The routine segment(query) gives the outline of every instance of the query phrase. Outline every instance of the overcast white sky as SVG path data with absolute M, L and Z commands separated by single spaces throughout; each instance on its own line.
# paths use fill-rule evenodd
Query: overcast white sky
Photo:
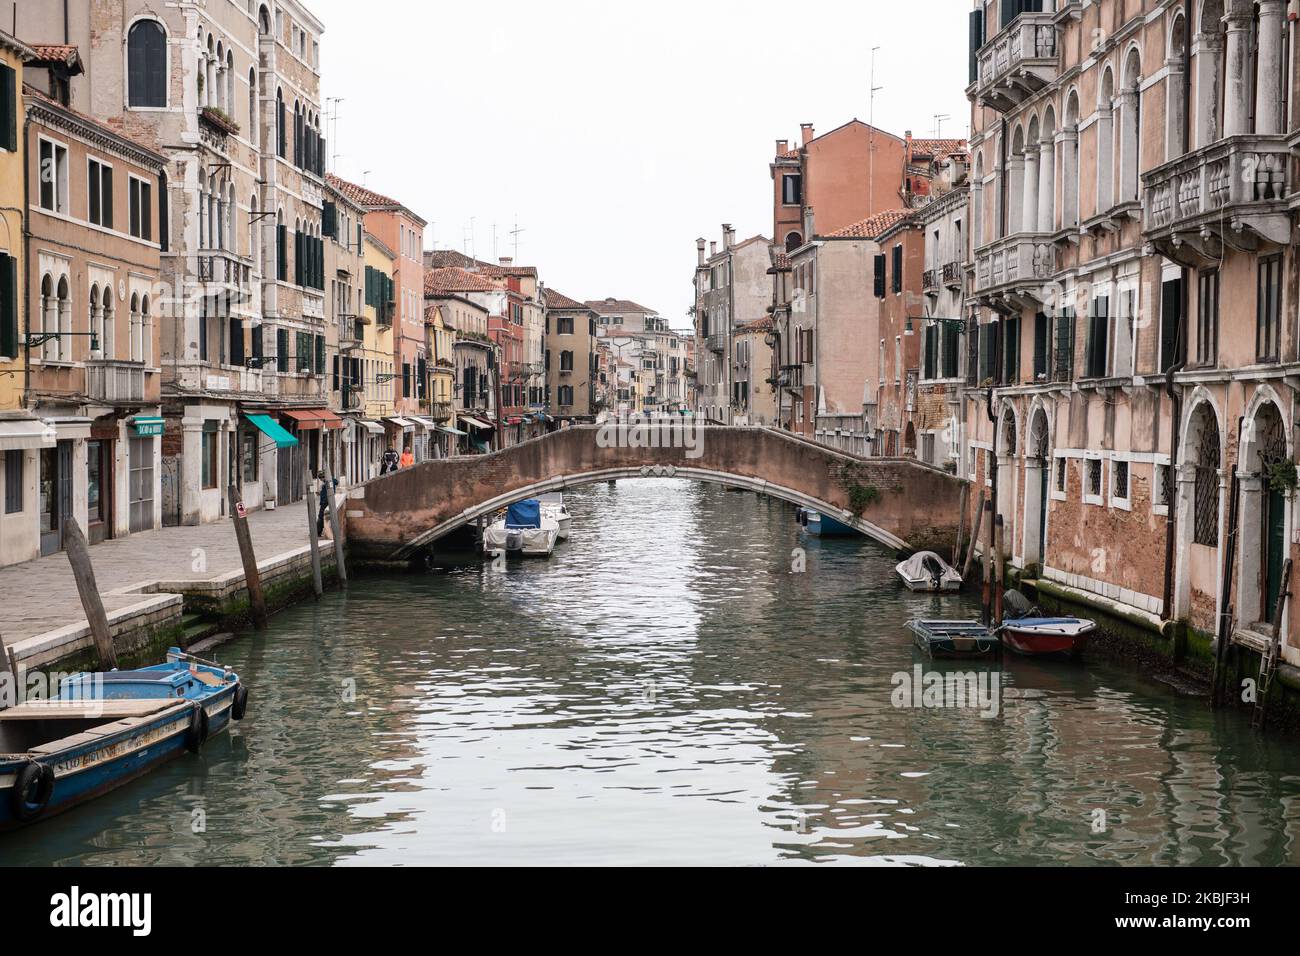
M 481 259 L 499 255 L 512 254 L 515 216 L 520 226 L 518 261 L 538 266 L 544 283 L 576 299 L 627 297 L 659 311 L 676 327 L 688 326 L 695 237 L 718 240 L 721 222 L 733 222 L 741 239 L 771 232 L 769 164 L 777 138 L 798 141 L 800 122 L 814 122 L 819 133 L 869 113 L 871 48 L 877 45 L 875 125 L 892 133 L 934 136 L 935 114 L 949 114 L 941 134 L 965 137 L 970 121 L 966 98 L 968 0 L 784 0 L 660 0 L 650 3 L 573 0 L 494 0 L 490 3 L 404 0 L 306 0 L 327 28 L 322 43 L 323 96 L 340 98 L 335 171 L 400 200 L 430 221 L 425 247 L 465 249 L 473 217 L 474 250 Z

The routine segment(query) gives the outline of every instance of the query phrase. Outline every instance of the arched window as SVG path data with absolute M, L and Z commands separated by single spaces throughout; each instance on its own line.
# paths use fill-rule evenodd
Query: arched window
M 1123 85 L 1120 97 L 1121 118 L 1120 141 L 1121 161 L 1119 202 L 1135 202 L 1138 198 L 1140 177 L 1141 95 L 1140 87 L 1141 75 L 1140 55 L 1135 47 L 1130 50 L 1125 60 L 1123 75 Z
M 1112 109 L 1114 98 L 1114 73 L 1108 68 L 1104 72 L 1098 100 L 1098 118 L 1095 125 L 1097 131 L 1095 153 L 1097 161 L 1096 207 L 1093 213 L 1098 215 L 1107 212 L 1114 204 L 1114 154 Z
M 111 285 L 106 285 L 103 291 L 101 302 L 103 334 L 101 344 L 101 349 L 103 357 L 110 360 L 116 357 L 115 348 L 115 313 L 114 309 L 115 297 Z
M 130 300 L 129 325 L 129 356 L 131 361 L 141 361 L 142 350 L 141 345 L 140 322 L 140 303 L 138 293 L 133 293 Z
M 1193 539 L 1194 543 L 1213 547 L 1218 545 L 1220 443 L 1218 427 L 1214 414 L 1208 403 L 1202 403 L 1195 413 L 1193 431 L 1199 433 L 1194 462 L 1194 518 Z
M 128 102 L 130 107 L 165 107 L 167 103 L 166 79 L 167 51 L 166 37 L 161 25 L 155 20 L 141 20 L 132 25 L 128 34 Z
M 62 361 L 72 361 L 72 320 L 70 296 L 70 285 L 67 276 L 62 276 L 59 281 L 57 288 L 57 327 L 61 334 L 58 343 L 58 358 Z
M 803 244 L 802 236 L 798 231 L 787 234 L 785 245 L 787 253 L 791 253 Z
M 1072 89 L 1067 97 L 1063 134 L 1062 179 L 1062 226 L 1067 227 L 1077 227 L 1079 223 L 1079 145 L 1078 141 L 1079 105 L 1077 93 Z
M 102 316 L 99 306 L 99 286 L 95 283 L 90 290 L 88 306 L 89 327 L 94 345 L 91 351 L 91 358 L 97 358 L 101 355 L 103 333 L 102 326 Z
M 1040 181 L 1038 193 L 1039 206 L 1038 211 L 1038 232 L 1053 234 L 1056 230 L 1056 166 L 1057 161 L 1055 143 L 1056 131 L 1055 112 L 1050 104 L 1044 112 L 1040 134 L 1039 153 L 1039 163 Z
M 260 126 L 258 114 L 258 100 L 257 79 L 255 69 L 250 68 L 248 80 L 248 129 L 247 134 L 252 145 L 257 147 L 260 137 Z
M 147 294 L 142 297 L 141 304 L 141 360 L 147 366 L 153 363 L 152 343 L 152 330 L 149 298 Z
M 973 178 L 970 192 L 972 208 L 971 216 L 972 220 L 971 231 L 973 248 L 980 248 L 984 243 L 984 221 L 983 182 L 985 175 L 983 151 L 976 152 Z

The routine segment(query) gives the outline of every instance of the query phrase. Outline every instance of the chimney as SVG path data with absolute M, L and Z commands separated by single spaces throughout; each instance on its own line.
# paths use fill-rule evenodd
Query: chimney
M 905 162 L 909 163 L 913 161 L 914 152 L 913 151 L 913 136 L 911 130 L 905 130 Z
M 513 260 L 512 257 L 506 256 L 499 257 L 499 262 L 500 266 L 505 267 L 509 267 L 512 263 Z
M 701 267 L 705 265 L 706 259 L 705 249 L 706 247 L 706 240 L 702 237 L 696 239 L 698 263 Z
M 784 139 L 780 139 L 776 141 L 776 152 L 777 156 L 781 156 L 788 152 L 788 140 Z
M 802 144 L 806 146 L 814 137 L 814 123 L 801 123 Z
M 733 225 L 722 223 L 724 250 L 729 250 L 735 245 L 735 235 Z
M 709 246 L 709 252 L 710 258 L 716 254 L 717 244 L 715 241 L 710 241 Z
M 812 206 L 806 206 L 804 210 L 803 222 L 805 242 L 811 241 L 815 233 L 814 232 L 815 225 L 814 220 L 814 210 Z

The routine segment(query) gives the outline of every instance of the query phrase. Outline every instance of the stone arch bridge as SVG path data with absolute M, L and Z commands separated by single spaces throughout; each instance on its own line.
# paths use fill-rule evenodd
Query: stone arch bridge
M 887 546 L 902 551 L 927 549 L 950 550 L 958 528 L 961 482 L 947 472 L 909 459 L 862 458 L 771 428 L 712 426 L 672 421 L 625 425 L 595 425 L 566 428 L 490 454 L 428 461 L 360 484 L 349 491 L 344 511 L 349 552 L 361 561 L 410 561 L 427 552 L 442 536 L 521 499 L 601 481 L 651 476 L 669 476 L 713 482 L 755 491 L 829 514 Z

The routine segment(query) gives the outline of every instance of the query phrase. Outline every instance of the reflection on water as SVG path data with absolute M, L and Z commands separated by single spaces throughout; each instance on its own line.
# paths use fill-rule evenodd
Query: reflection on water
M 444 572 L 373 578 L 277 616 L 267 637 L 246 637 L 220 650 L 252 687 L 249 718 L 194 757 L 185 757 L 94 803 L 0 841 L 2 863 L 318 863 L 755 863 L 805 861 L 947 864 L 1050 863 L 1271 864 L 1300 862 L 1300 745 L 1253 736 L 1246 723 L 1095 661 L 1084 667 L 1006 660 L 1003 718 L 982 720 L 974 710 L 894 708 L 892 677 L 918 663 L 902 623 L 919 612 L 976 613 L 971 600 L 910 595 L 895 582 L 892 556 L 868 543 L 802 537 L 787 505 L 688 481 L 646 480 L 594 486 L 570 497 L 574 534 L 551 561 L 512 563 L 500 574 L 474 561 Z M 805 573 L 790 573 L 795 548 L 807 548 Z

